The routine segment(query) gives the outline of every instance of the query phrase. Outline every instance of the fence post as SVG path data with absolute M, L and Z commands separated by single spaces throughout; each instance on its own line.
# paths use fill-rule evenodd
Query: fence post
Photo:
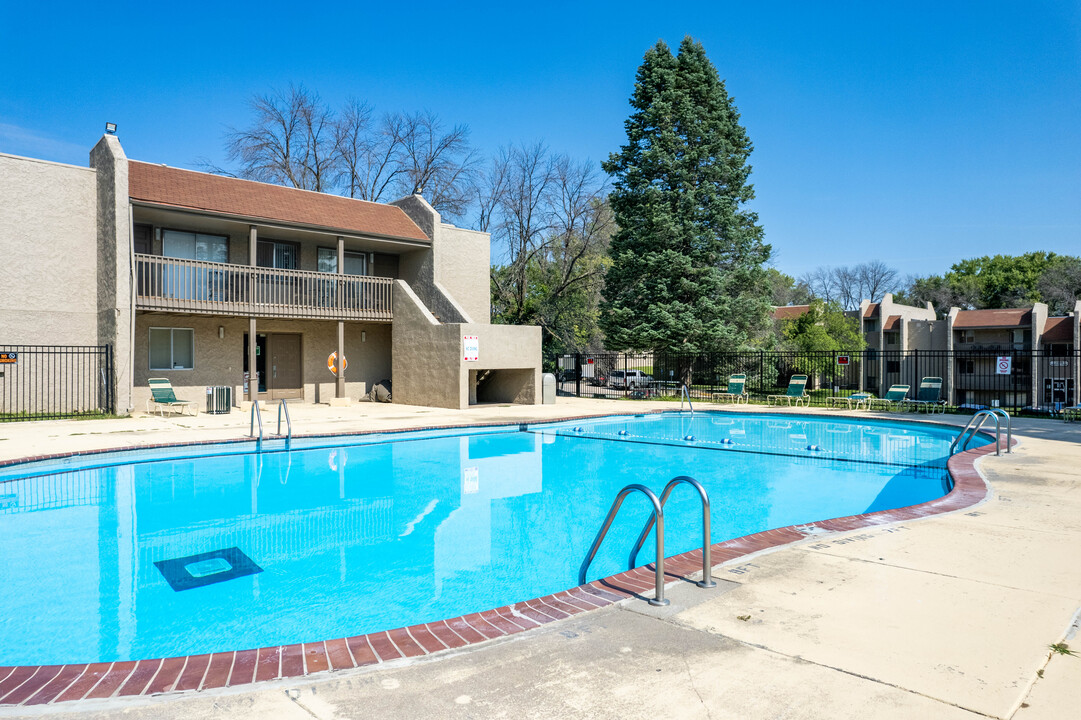
M 576 352 L 574 365 L 575 371 L 575 396 L 579 398 L 581 397 L 581 375 L 582 371 L 581 354 Z
M 105 345 L 106 354 L 106 364 L 107 368 L 106 373 L 107 380 L 106 387 L 106 412 L 111 415 L 115 414 L 115 375 L 113 365 L 113 348 L 112 344 Z

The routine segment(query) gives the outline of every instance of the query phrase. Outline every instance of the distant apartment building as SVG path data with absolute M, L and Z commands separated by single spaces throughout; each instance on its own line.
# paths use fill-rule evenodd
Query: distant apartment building
M 931 304 L 920 307 L 896 303 L 888 293 L 878 302 L 862 301 L 859 310 L 847 314 L 858 319 L 867 346 L 860 363 L 858 387 L 882 396 L 894 384 L 906 384 L 915 389 L 923 377 L 942 377 L 944 398 L 952 405 L 993 406 L 1049 410 L 1079 404 L 1081 344 L 1081 301 L 1069 315 L 1049 318 L 1047 306 L 1041 302 L 1025 308 L 974 310 L 951 308 L 944 319 L 938 319 Z M 773 315 L 776 320 L 795 319 L 807 311 L 808 305 L 775 307 Z
M 180 398 L 201 403 L 209 386 L 231 387 L 235 398 L 318 402 L 365 396 L 376 382 L 390 378 L 394 402 L 460 408 L 479 402 L 540 402 L 541 329 L 490 324 L 489 235 L 449 225 L 417 194 L 385 205 L 129 160 L 115 135 L 105 135 L 93 148 L 87 168 L 0 154 L 0 238 L 6 260 L 0 267 L 0 345 L 110 345 L 115 353 L 114 389 L 118 413 L 141 407 L 149 396 L 148 377 L 168 377 Z

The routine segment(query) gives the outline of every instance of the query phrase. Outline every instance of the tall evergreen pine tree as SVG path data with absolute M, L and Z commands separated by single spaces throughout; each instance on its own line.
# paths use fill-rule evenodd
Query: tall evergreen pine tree
M 685 37 L 675 58 L 662 41 L 645 53 L 631 101 L 634 111 L 625 124 L 628 142 L 602 166 L 615 180 L 610 200 L 619 228 L 609 247 L 613 263 L 606 276 L 601 322 L 609 349 L 665 351 L 687 353 L 737 349 L 768 322 L 769 290 L 763 265 L 771 256 L 756 214 L 740 207 L 754 197 L 747 160 L 752 148 L 733 102 L 700 43 Z

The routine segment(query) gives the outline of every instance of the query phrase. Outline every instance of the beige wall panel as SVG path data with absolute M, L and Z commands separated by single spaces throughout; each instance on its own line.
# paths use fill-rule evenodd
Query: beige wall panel
M 0 154 L 0 249 L 8 260 L 0 265 L 0 344 L 98 345 L 97 318 L 97 207 L 96 174 L 94 170 Z
M 440 228 L 434 248 L 435 254 L 436 279 L 469 315 L 475 323 L 490 323 L 490 238 L 488 234 L 444 225 Z

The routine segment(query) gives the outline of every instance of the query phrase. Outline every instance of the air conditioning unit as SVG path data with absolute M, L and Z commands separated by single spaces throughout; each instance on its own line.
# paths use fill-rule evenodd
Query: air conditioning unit
M 206 412 L 209 414 L 227 414 L 231 412 L 232 404 L 232 396 L 233 388 L 230 386 L 207 386 L 206 391 L 207 403 Z

